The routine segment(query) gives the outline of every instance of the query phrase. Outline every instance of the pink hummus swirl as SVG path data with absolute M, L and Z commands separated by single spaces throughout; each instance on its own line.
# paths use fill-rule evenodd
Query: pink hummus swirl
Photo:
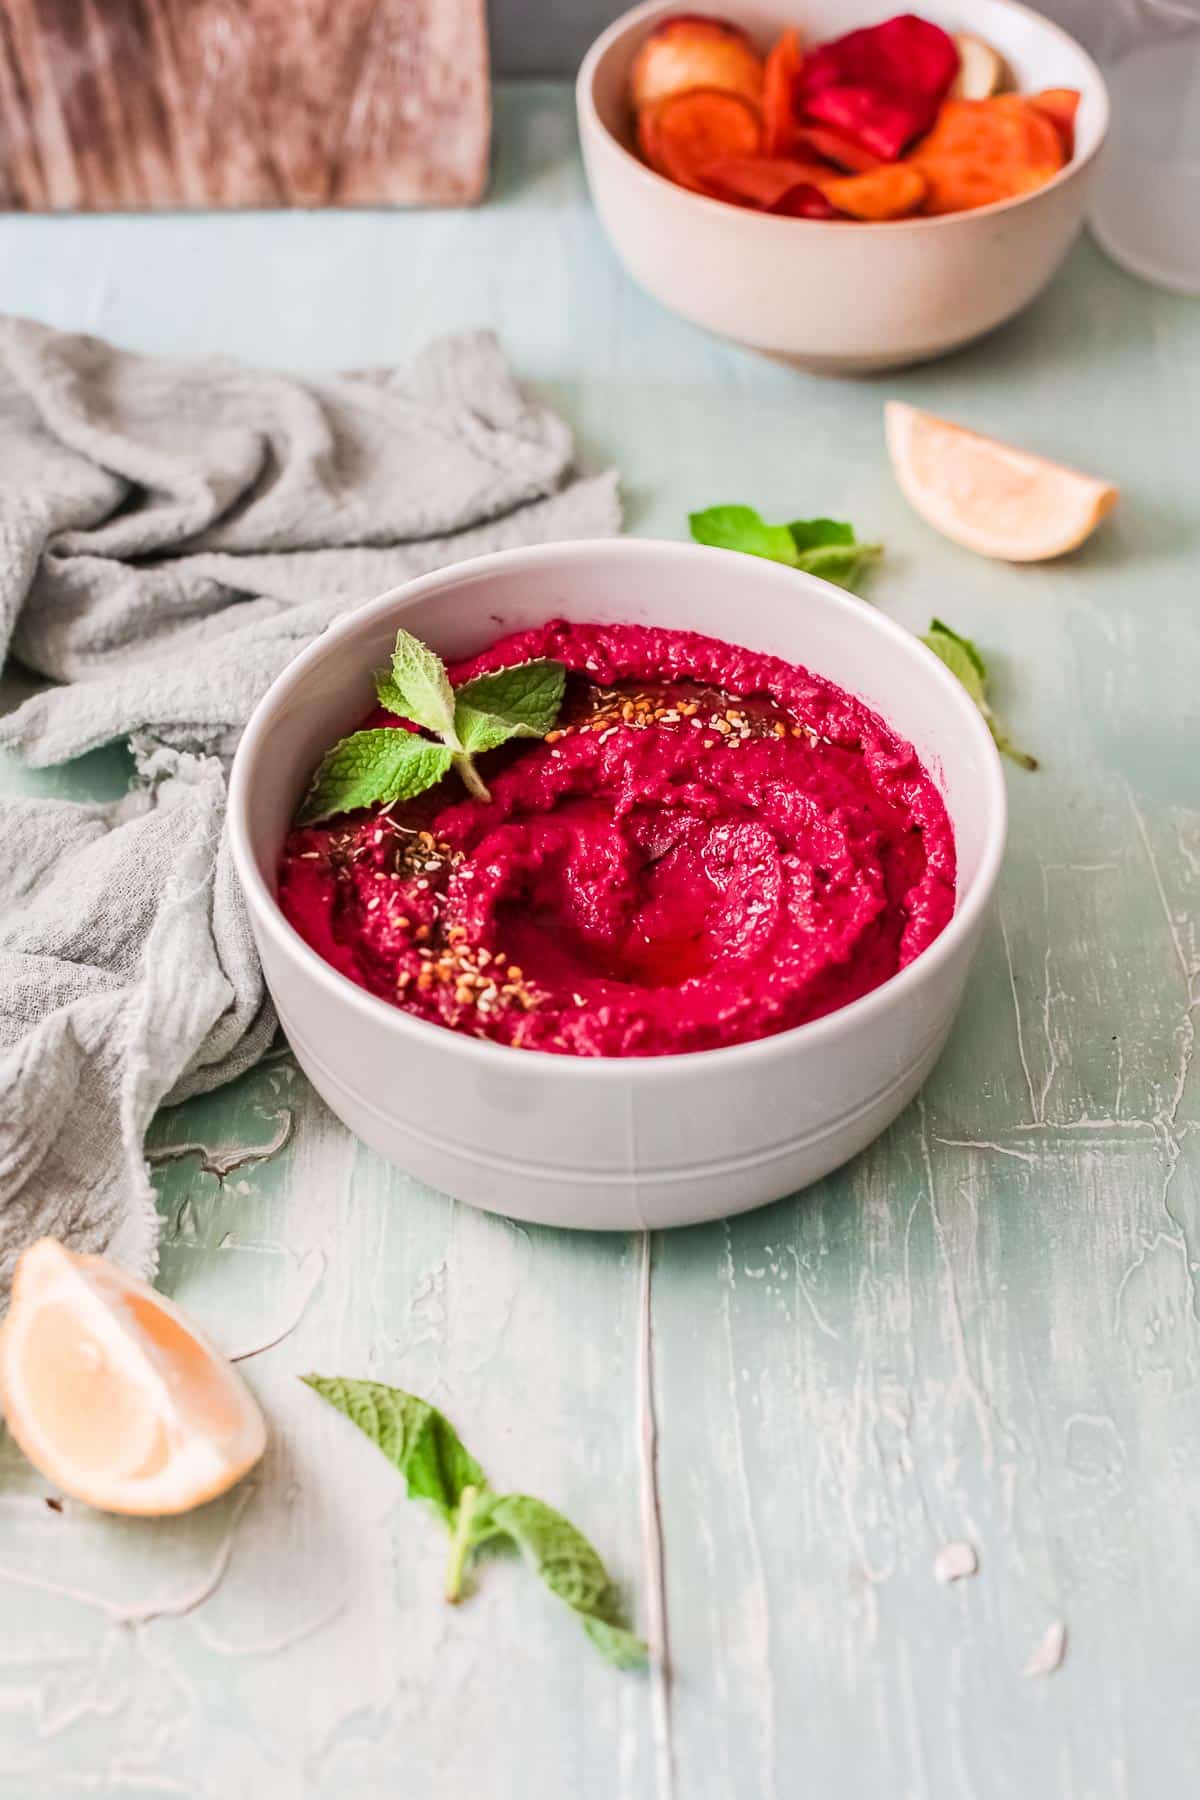
M 698 1051 L 764 1037 L 824 1015 L 875 988 L 921 953 L 945 927 L 955 907 L 955 842 L 940 794 L 912 748 L 857 699 L 803 668 L 701 635 L 633 625 L 551 624 L 505 638 L 450 673 L 454 684 L 537 657 L 558 658 L 570 673 L 560 727 L 541 742 L 517 742 L 483 760 L 491 804 L 469 798 L 455 774 L 412 805 L 360 812 L 290 832 L 280 859 L 278 897 L 286 917 L 311 946 L 352 981 L 427 1022 L 524 1049 L 585 1056 L 642 1056 Z M 382 711 L 362 723 L 399 725 Z

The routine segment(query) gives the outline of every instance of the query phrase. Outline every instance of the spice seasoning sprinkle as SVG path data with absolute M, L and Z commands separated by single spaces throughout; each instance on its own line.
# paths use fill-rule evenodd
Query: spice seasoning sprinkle
M 400 881 L 440 874 L 445 867 L 457 867 L 464 857 L 445 840 L 436 838 L 430 831 L 400 824 L 390 813 L 396 802 L 390 802 L 376 813 L 369 827 L 358 830 L 342 829 L 328 835 L 323 849 L 306 850 L 299 853 L 302 860 L 324 860 L 333 873 L 343 873 L 369 859 L 379 878 Z
M 447 930 L 442 945 L 419 950 L 421 963 L 416 976 L 416 988 L 420 992 L 431 996 L 436 990 L 445 990 L 453 1004 L 461 1008 L 473 1008 L 482 1018 L 515 1008 L 527 1013 L 539 1003 L 539 993 L 526 981 L 519 965 L 508 963 L 504 953 L 471 946 L 462 927 L 452 926 Z M 398 984 L 401 993 L 410 985 L 411 975 Z
M 391 870 L 403 879 L 418 878 L 417 887 L 430 885 L 424 876 L 439 873 L 447 865 L 453 866 L 462 859 L 461 854 L 453 851 L 449 843 L 435 838 L 434 834 L 427 830 L 403 827 L 389 819 L 394 841 L 391 856 Z
M 753 738 L 786 737 L 791 728 L 797 736 L 807 735 L 803 728 L 792 728 L 786 720 L 763 711 L 750 715 L 738 705 L 728 704 L 738 696 L 722 695 L 681 698 L 676 694 L 637 692 L 631 694 L 609 688 L 595 691 L 591 711 L 575 721 L 557 725 L 543 740 L 552 749 L 570 735 L 596 735 L 603 744 L 622 726 L 637 729 L 686 723 L 699 730 L 715 731 L 730 747 Z

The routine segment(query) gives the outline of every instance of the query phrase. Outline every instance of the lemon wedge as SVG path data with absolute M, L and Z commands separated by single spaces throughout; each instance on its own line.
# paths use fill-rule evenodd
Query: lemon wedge
M 266 1444 L 266 1427 L 257 1403 L 232 1367 L 163 1295 L 99 1257 L 73 1253 L 51 1239 L 32 1244 L 16 1265 L 11 1308 L 0 1332 L 0 1399 L 8 1429 L 33 1464 L 64 1492 L 103 1510 L 126 1514 L 162 1515 L 184 1512 L 227 1491 L 260 1459 Z
M 1117 503 L 1117 487 L 898 402 L 888 402 L 884 412 L 889 455 L 901 490 L 922 518 L 946 537 L 982 555 L 1012 562 L 1035 562 L 1067 554 L 1083 542 Z

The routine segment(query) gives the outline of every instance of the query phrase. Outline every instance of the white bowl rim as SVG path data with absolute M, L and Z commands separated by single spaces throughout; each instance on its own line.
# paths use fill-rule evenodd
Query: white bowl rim
M 939 936 L 905 967 L 866 994 L 826 1015 L 777 1033 L 733 1045 L 644 1057 L 586 1057 L 523 1051 L 460 1033 L 411 1015 L 362 988 L 321 957 L 288 922 L 258 868 L 248 826 L 249 772 L 268 736 L 277 710 L 307 671 L 332 654 L 365 623 L 470 571 L 478 575 L 541 561 L 634 560 L 648 553 L 686 560 L 723 558 L 734 576 L 747 574 L 745 554 L 671 540 L 622 537 L 563 541 L 504 549 L 452 563 L 384 592 L 340 617 L 282 670 L 256 704 L 237 747 L 229 782 L 228 829 L 235 868 L 249 903 L 283 955 L 301 964 L 336 1001 L 428 1048 L 432 1033 L 447 1053 L 511 1070 L 527 1063 L 533 1076 L 550 1060 L 556 1076 L 587 1081 L 626 1078 L 632 1064 L 642 1080 L 664 1079 L 684 1068 L 779 1055 L 801 1042 L 814 1045 L 841 1037 L 896 1004 L 949 957 L 976 926 L 991 899 L 1006 845 L 1007 794 L 1001 760 L 983 717 L 958 680 L 920 639 L 874 607 L 811 575 L 755 558 L 756 579 L 781 578 L 782 587 L 803 583 L 820 602 L 834 611 L 860 611 L 903 653 L 927 662 L 968 738 L 973 738 L 986 774 L 989 819 L 978 868 L 968 892 Z
M 944 229 L 965 219 L 988 218 L 1029 204 L 1072 180 L 1095 160 L 1107 137 L 1111 111 L 1107 85 L 1097 63 L 1070 33 L 1019 0 L 992 0 L 993 4 L 1025 17 L 1048 35 L 1070 46 L 1085 63 L 1101 106 L 1099 129 L 1093 146 L 1083 156 L 1074 156 L 1050 181 L 1029 192 L 979 207 L 928 217 L 914 217 L 888 221 L 816 220 L 775 215 L 736 205 L 689 190 L 657 173 L 621 143 L 600 117 L 593 93 L 595 71 L 603 55 L 627 31 L 661 13 L 673 11 L 669 0 L 641 0 L 640 4 L 618 17 L 591 45 L 582 61 L 576 83 L 577 111 L 640 175 L 659 189 L 667 188 L 710 213 L 728 217 L 732 212 L 756 221 L 760 228 L 778 233 L 798 226 L 821 232 L 836 231 L 839 235 L 866 230 L 875 235 Z M 700 0 L 702 12 L 709 0 Z

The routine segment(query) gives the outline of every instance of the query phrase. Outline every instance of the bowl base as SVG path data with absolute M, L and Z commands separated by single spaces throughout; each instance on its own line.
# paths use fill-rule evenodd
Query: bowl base
M 583 1230 L 638 1231 L 669 1229 L 713 1222 L 793 1196 L 852 1159 L 882 1133 L 909 1104 L 934 1067 L 948 1037 L 951 1019 L 900 1074 L 850 1113 L 805 1136 L 717 1163 L 639 1170 L 542 1166 L 482 1153 L 387 1114 L 340 1079 L 285 1019 L 283 1025 L 297 1062 L 327 1105 L 357 1138 L 412 1177 L 452 1199 L 524 1223 Z
M 914 350 L 901 355 L 823 356 L 794 353 L 770 349 L 732 339 L 726 339 L 769 360 L 804 373 L 835 378 L 856 377 L 865 378 L 925 364 L 956 353 L 990 334 L 999 325 L 990 325 L 980 330 L 975 330 L 951 342 Z

